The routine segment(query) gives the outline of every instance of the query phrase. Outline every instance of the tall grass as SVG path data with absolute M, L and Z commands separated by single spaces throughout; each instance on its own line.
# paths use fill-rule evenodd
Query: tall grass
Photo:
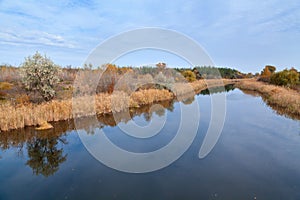
M 291 89 L 284 87 L 276 86 L 253 80 L 252 81 L 246 80 L 248 81 L 241 81 L 236 84 L 237 87 L 243 90 L 247 90 L 256 91 L 260 93 L 264 98 L 264 99 L 267 103 L 267 104 L 275 106 L 284 110 L 286 114 L 291 114 L 291 115 L 300 117 L 300 93 L 292 89 Z
M 120 91 L 116 91 L 110 94 L 108 93 L 100 93 L 94 96 L 87 94 L 83 96 L 79 96 L 72 99 L 53 100 L 49 102 L 45 102 L 40 104 L 29 103 L 25 104 L 18 104 L 16 105 L 10 102 L 0 104 L 0 131 L 6 131 L 12 129 L 22 128 L 26 126 L 35 126 L 45 121 L 57 121 L 83 117 L 98 114 L 103 114 L 115 112 L 120 112 L 128 108 L 136 108 L 141 106 L 163 101 L 172 100 L 175 98 L 179 101 L 184 101 L 194 96 L 194 94 L 208 87 L 218 86 L 224 84 L 223 80 L 201 80 L 190 83 L 175 83 L 172 90 L 160 89 L 149 89 L 136 91 L 130 94 Z
M 150 89 L 148 90 L 141 90 L 133 93 L 129 96 L 126 92 L 117 92 L 112 94 L 104 93 L 97 94 L 96 96 L 84 96 L 66 100 L 53 100 L 50 102 L 46 102 L 39 104 L 13 105 L 11 102 L 7 102 L 0 105 L 0 130 L 5 131 L 12 129 L 22 128 L 26 126 L 35 126 L 45 121 L 57 121 L 64 120 L 97 114 L 104 114 L 113 112 L 119 112 L 129 107 L 135 107 L 165 100 L 170 100 L 173 98 L 173 94 L 167 90 Z

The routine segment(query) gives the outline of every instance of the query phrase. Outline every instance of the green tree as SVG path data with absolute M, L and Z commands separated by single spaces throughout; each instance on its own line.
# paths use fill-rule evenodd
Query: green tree
M 290 87 L 299 84 L 299 76 L 300 78 L 298 71 L 294 69 L 290 69 L 290 70 L 285 69 L 285 70 L 272 74 L 271 78 L 270 79 L 270 83 L 277 85 L 283 86 L 287 86 Z
M 60 68 L 51 60 L 45 56 L 43 56 L 38 52 L 37 52 L 32 56 L 28 56 L 30 57 L 25 58 L 25 60 L 21 65 L 23 82 L 27 90 L 37 92 L 42 96 L 45 101 L 48 101 L 54 98 L 55 94 L 54 86 L 59 82 L 59 77 L 58 75 L 60 71 Z
M 195 72 L 196 70 L 198 72 L 200 76 L 198 79 L 201 77 L 202 78 L 210 79 L 219 78 L 226 78 L 230 79 L 239 78 L 243 78 L 243 74 L 237 70 L 229 68 L 220 67 L 220 68 L 208 66 L 204 66 L 200 67 L 195 67 L 193 71 Z

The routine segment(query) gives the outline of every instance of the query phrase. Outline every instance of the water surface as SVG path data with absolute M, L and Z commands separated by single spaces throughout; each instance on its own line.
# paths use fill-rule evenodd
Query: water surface
M 91 121 L 87 118 L 82 120 L 80 129 L 85 131 L 89 137 L 96 137 L 94 133 L 95 128 L 101 128 L 109 139 L 121 148 L 134 152 L 147 152 L 160 149 L 174 138 L 180 121 L 180 106 L 188 106 L 193 100 L 199 103 L 201 114 L 200 125 L 196 137 L 191 146 L 179 159 L 166 168 L 154 172 L 143 174 L 131 174 L 117 171 L 105 166 L 90 155 L 80 140 L 72 122 L 64 122 L 54 123 L 55 129 L 43 132 L 37 132 L 32 128 L 28 128 L 4 133 L 0 133 L 0 199 L 129 199 L 273 199 L 300 199 L 300 121 L 280 115 L 266 105 L 261 97 L 246 94 L 237 89 L 227 91 L 227 109 L 225 125 L 217 144 L 207 157 L 199 160 L 198 153 L 209 125 L 210 115 L 210 104 L 211 96 L 204 92 L 185 102 L 166 102 L 162 103 L 163 108 L 149 113 L 149 107 L 131 111 L 132 119 L 124 119 L 120 122 L 115 122 L 112 116 L 99 116 L 97 123 Z M 147 125 L 151 119 L 163 119 L 167 119 L 165 126 L 159 134 L 147 139 L 137 139 L 123 133 L 116 124 L 121 123 L 125 125 L 131 120 L 142 126 Z

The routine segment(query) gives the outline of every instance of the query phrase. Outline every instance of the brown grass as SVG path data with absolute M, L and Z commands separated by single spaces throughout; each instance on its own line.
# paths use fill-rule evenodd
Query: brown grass
M 249 90 L 259 92 L 263 97 L 267 104 L 275 106 L 284 110 L 286 114 L 291 114 L 291 115 L 300 117 L 300 93 L 295 90 L 287 88 L 268 84 L 254 80 L 242 80 L 235 84 L 237 87 L 243 90 Z
M 29 104 L 19 104 L 15 105 L 10 102 L 7 102 L 0 105 L 0 130 L 5 131 L 12 129 L 22 128 L 26 126 L 36 126 L 44 122 L 65 120 L 97 114 L 104 114 L 113 112 L 119 112 L 129 107 L 139 107 L 139 106 L 172 99 L 173 98 L 173 94 L 167 90 L 150 89 L 148 90 L 142 90 L 132 93 L 130 96 L 123 92 L 118 92 L 111 94 L 105 93 L 101 93 L 95 96 L 87 96 L 77 97 L 73 99 L 63 100 L 56 100 L 39 104 L 27 103 Z
M 13 85 L 13 84 L 6 82 L 0 82 L 0 90 L 6 90 L 10 89 Z
M 120 112 L 128 108 L 137 108 L 141 106 L 163 101 L 172 100 L 175 98 L 179 101 L 184 101 L 194 96 L 195 92 L 214 86 L 223 85 L 223 80 L 207 80 L 209 81 L 200 80 L 192 83 L 181 83 L 174 85 L 174 89 L 171 91 L 164 89 L 153 89 L 139 90 L 134 92 L 129 95 L 125 92 L 119 91 L 114 92 L 111 94 L 105 93 L 101 93 L 94 96 L 90 96 L 88 95 L 76 97 L 72 99 L 53 100 L 50 102 L 46 102 L 39 104 L 30 103 L 27 96 L 22 96 L 18 99 L 18 103 L 7 102 L 0 105 L 0 131 L 6 131 L 12 129 L 22 128 L 26 126 L 36 126 L 45 121 L 47 122 L 65 120 L 89 116 L 96 114 L 105 114 L 115 112 Z
M 19 104 L 14 104 L 11 102 L 6 102 L 0 105 L 0 131 L 6 131 L 12 129 L 22 128 L 26 126 L 36 126 L 44 121 L 48 122 L 53 121 L 58 121 L 89 116 L 96 114 L 105 114 L 115 112 L 120 112 L 128 108 L 139 108 L 140 106 L 147 105 L 157 102 L 161 102 L 176 99 L 179 101 L 186 101 L 202 90 L 212 87 L 235 83 L 238 88 L 259 92 L 266 100 L 268 104 L 275 105 L 294 115 L 300 116 L 300 93 L 291 89 L 270 85 L 250 79 L 244 80 L 231 80 L 225 79 L 219 80 L 213 79 L 211 80 L 200 80 L 190 83 L 176 83 L 171 90 L 173 91 L 166 90 L 152 89 L 140 90 L 133 92 L 130 96 L 128 93 L 120 91 L 116 91 L 111 94 L 105 93 L 101 93 L 94 96 L 85 95 L 70 99 L 54 100 L 38 104 L 29 103 L 27 97 L 22 97 Z
M 13 84 L 6 82 L 0 82 L 0 100 L 5 100 L 5 98 L 7 95 L 6 90 L 8 90 L 12 88 Z

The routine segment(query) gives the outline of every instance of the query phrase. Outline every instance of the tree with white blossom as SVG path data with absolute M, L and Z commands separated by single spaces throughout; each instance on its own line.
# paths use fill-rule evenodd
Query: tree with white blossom
M 59 76 L 60 69 L 58 65 L 54 64 L 54 62 L 47 57 L 45 56 L 47 55 L 43 56 L 38 52 L 37 52 L 32 56 L 30 56 L 24 59 L 26 60 L 20 66 L 22 70 L 20 71 L 22 72 L 23 84 L 24 84 L 26 89 L 30 91 L 37 92 L 42 96 L 45 101 L 49 101 L 54 98 L 55 94 L 55 90 L 54 89 L 55 85 L 59 82 Z

